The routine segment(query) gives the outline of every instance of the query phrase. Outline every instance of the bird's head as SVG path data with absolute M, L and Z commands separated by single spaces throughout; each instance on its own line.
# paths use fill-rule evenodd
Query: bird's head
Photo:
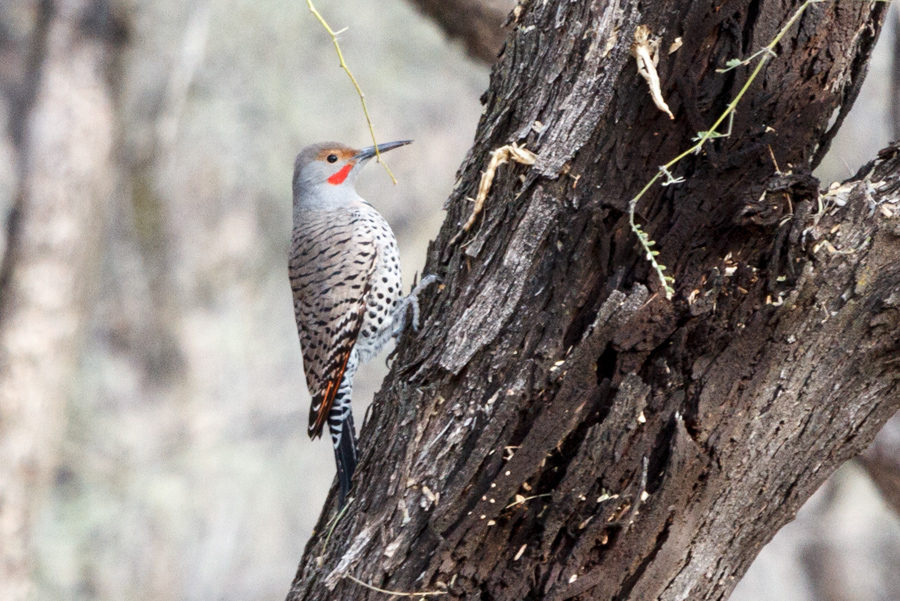
M 329 197 L 328 192 L 343 186 L 352 187 L 357 176 L 369 159 L 376 155 L 374 146 L 356 150 L 343 144 L 334 142 L 325 142 L 307 146 L 296 156 L 293 183 L 295 201 L 300 197 L 322 193 Z M 382 153 L 409 144 L 412 140 L 403 140 L 378 145 L 378 151 Z

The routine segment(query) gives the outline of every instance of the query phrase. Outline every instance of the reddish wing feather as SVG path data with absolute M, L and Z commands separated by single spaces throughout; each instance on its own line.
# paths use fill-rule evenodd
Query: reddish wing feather
M 335 398 L 345 371 L 351 352 L 359 331 L 362 320 L 361 318 L 357 320 L 358 324 L 354 328 L 354 333 L 351 337 L 353 342 L 346 351 L 341 352 L 338 356 L 339 368 L 335 376 L 327 380 L 322 400 L 316 413 L 311 410 L 317 405 L 314 401 L 311 407 L 310 424 L 308 431 L 310 438 L 314 439 L 321 436 L 325 422 L 333 404 Z
M 357 311 L 351 324 L 351 329 L 348 336 L 336 351 L 334 364 L 337 368 L 333 376 L 327 376 L 322 401 L 313 419 L 314 402 L 311 406 L 309 433 L 310 438 L 317 438 L 321 435 L 329 413 L 332 407 L 345 372 L 347 364 L 362 327 L 366 310 L 366 302 L 371 286 L 371 278 L 378 253 L 373 253 L 373 260 L 368 270 Z

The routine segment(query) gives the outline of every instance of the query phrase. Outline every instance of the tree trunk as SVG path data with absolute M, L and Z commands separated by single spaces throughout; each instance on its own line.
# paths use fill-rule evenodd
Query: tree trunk
M 797 7 L 768 1 L 618 2 L 550 0 L 527 3 L 493 73 L 475 143 L 448 204 L 448 217 L 429 254 L 425 272 L 441 275 L 443 286 L 423 300 L 423 328 L 404 337 L 361 439 L 361 460 L 348 510 L 336 522 L 333 493 L 302 559 L 288 599 L 384 599 L 373 587 L 399 592 L 447 591 L 447 598 L 498 601 L 530 599 L 725 599 L 760 549 L 839 464 L 860 452 L 900 404 L 897 393 L 900 319 L 900 218 L 897 213 L 900 155 L 890 149 L 846 186 L 822 198 L 809 171 L 821 158 L 858 91 L 887 6 L 880 2 L 815 3 L 776 47 L 778 54 L 741 100 L 728 137 L 718 139 L 674 169 L 681 184 L 652 188 L 638 204 L 638 218 L 674 279 L 675 296 L 669 302 L 628 225 L 627 203 L 663 164 L 690 146 L 692 137 L 712 124 L 747 81 L 752 66 L 716 73 L 729 59 L 747 57 L 771 41 Z M 492 150 L 513 142 L 523 143 L 540 156 L 534 166 L 502 165 L 475 227 L 454 244 Z M 639 24 L 660 36 L 659 77 L 673 120 L 655 107 L 629 49 Z
M 4 89 L 12 140 L 16 142 L 19 159 L 19 185 L 8 227 L 7 246 L 0 272 L 0 599 L 26 599 L 30 587 L 29 560 L 32 513 L 55 464 L 56 448 L 65 424 L 65 407 L 77 358 L 79 332 L 85 321 L 91 286 L 99 270 L 99 231 L 116 176 L 113 152 L 115 121 L 112 91 L 108 78 L 115 47 L 109 36 L 116 34 L 105 3 L 83 0 L 34 3 L 36 24 L 18 78 L 7 72 L 2 83 L 17 87 Z

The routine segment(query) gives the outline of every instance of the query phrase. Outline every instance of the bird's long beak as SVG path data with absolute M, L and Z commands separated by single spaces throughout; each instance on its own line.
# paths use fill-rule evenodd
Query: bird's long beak
M 379 153 L 383 153 L 396 148 L 410 144 L 413 140 L 404 140 L 391 142 L 377 145 Z M 353 159 L 361 162 L 369 159 L 376 155 L 376 150 L 375 146 L 371 146 L 359 150 Z

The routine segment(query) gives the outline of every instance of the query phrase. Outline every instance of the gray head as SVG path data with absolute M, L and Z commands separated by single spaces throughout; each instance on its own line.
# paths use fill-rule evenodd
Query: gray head
M 324 142 L 305 147 L 296 157 L 293 180 L 294 204 L 316 203 L 320 199 L 333 198 L 338 196 L 335 192 L 344 191 L 348 188 L 352 191 L 355 180 L 365 164 L 376 154 L 374 146 L 357 150 L 338 142 Z M 379 152 L 384 152 L 411 143 L 410 139 L 378 145 Z

